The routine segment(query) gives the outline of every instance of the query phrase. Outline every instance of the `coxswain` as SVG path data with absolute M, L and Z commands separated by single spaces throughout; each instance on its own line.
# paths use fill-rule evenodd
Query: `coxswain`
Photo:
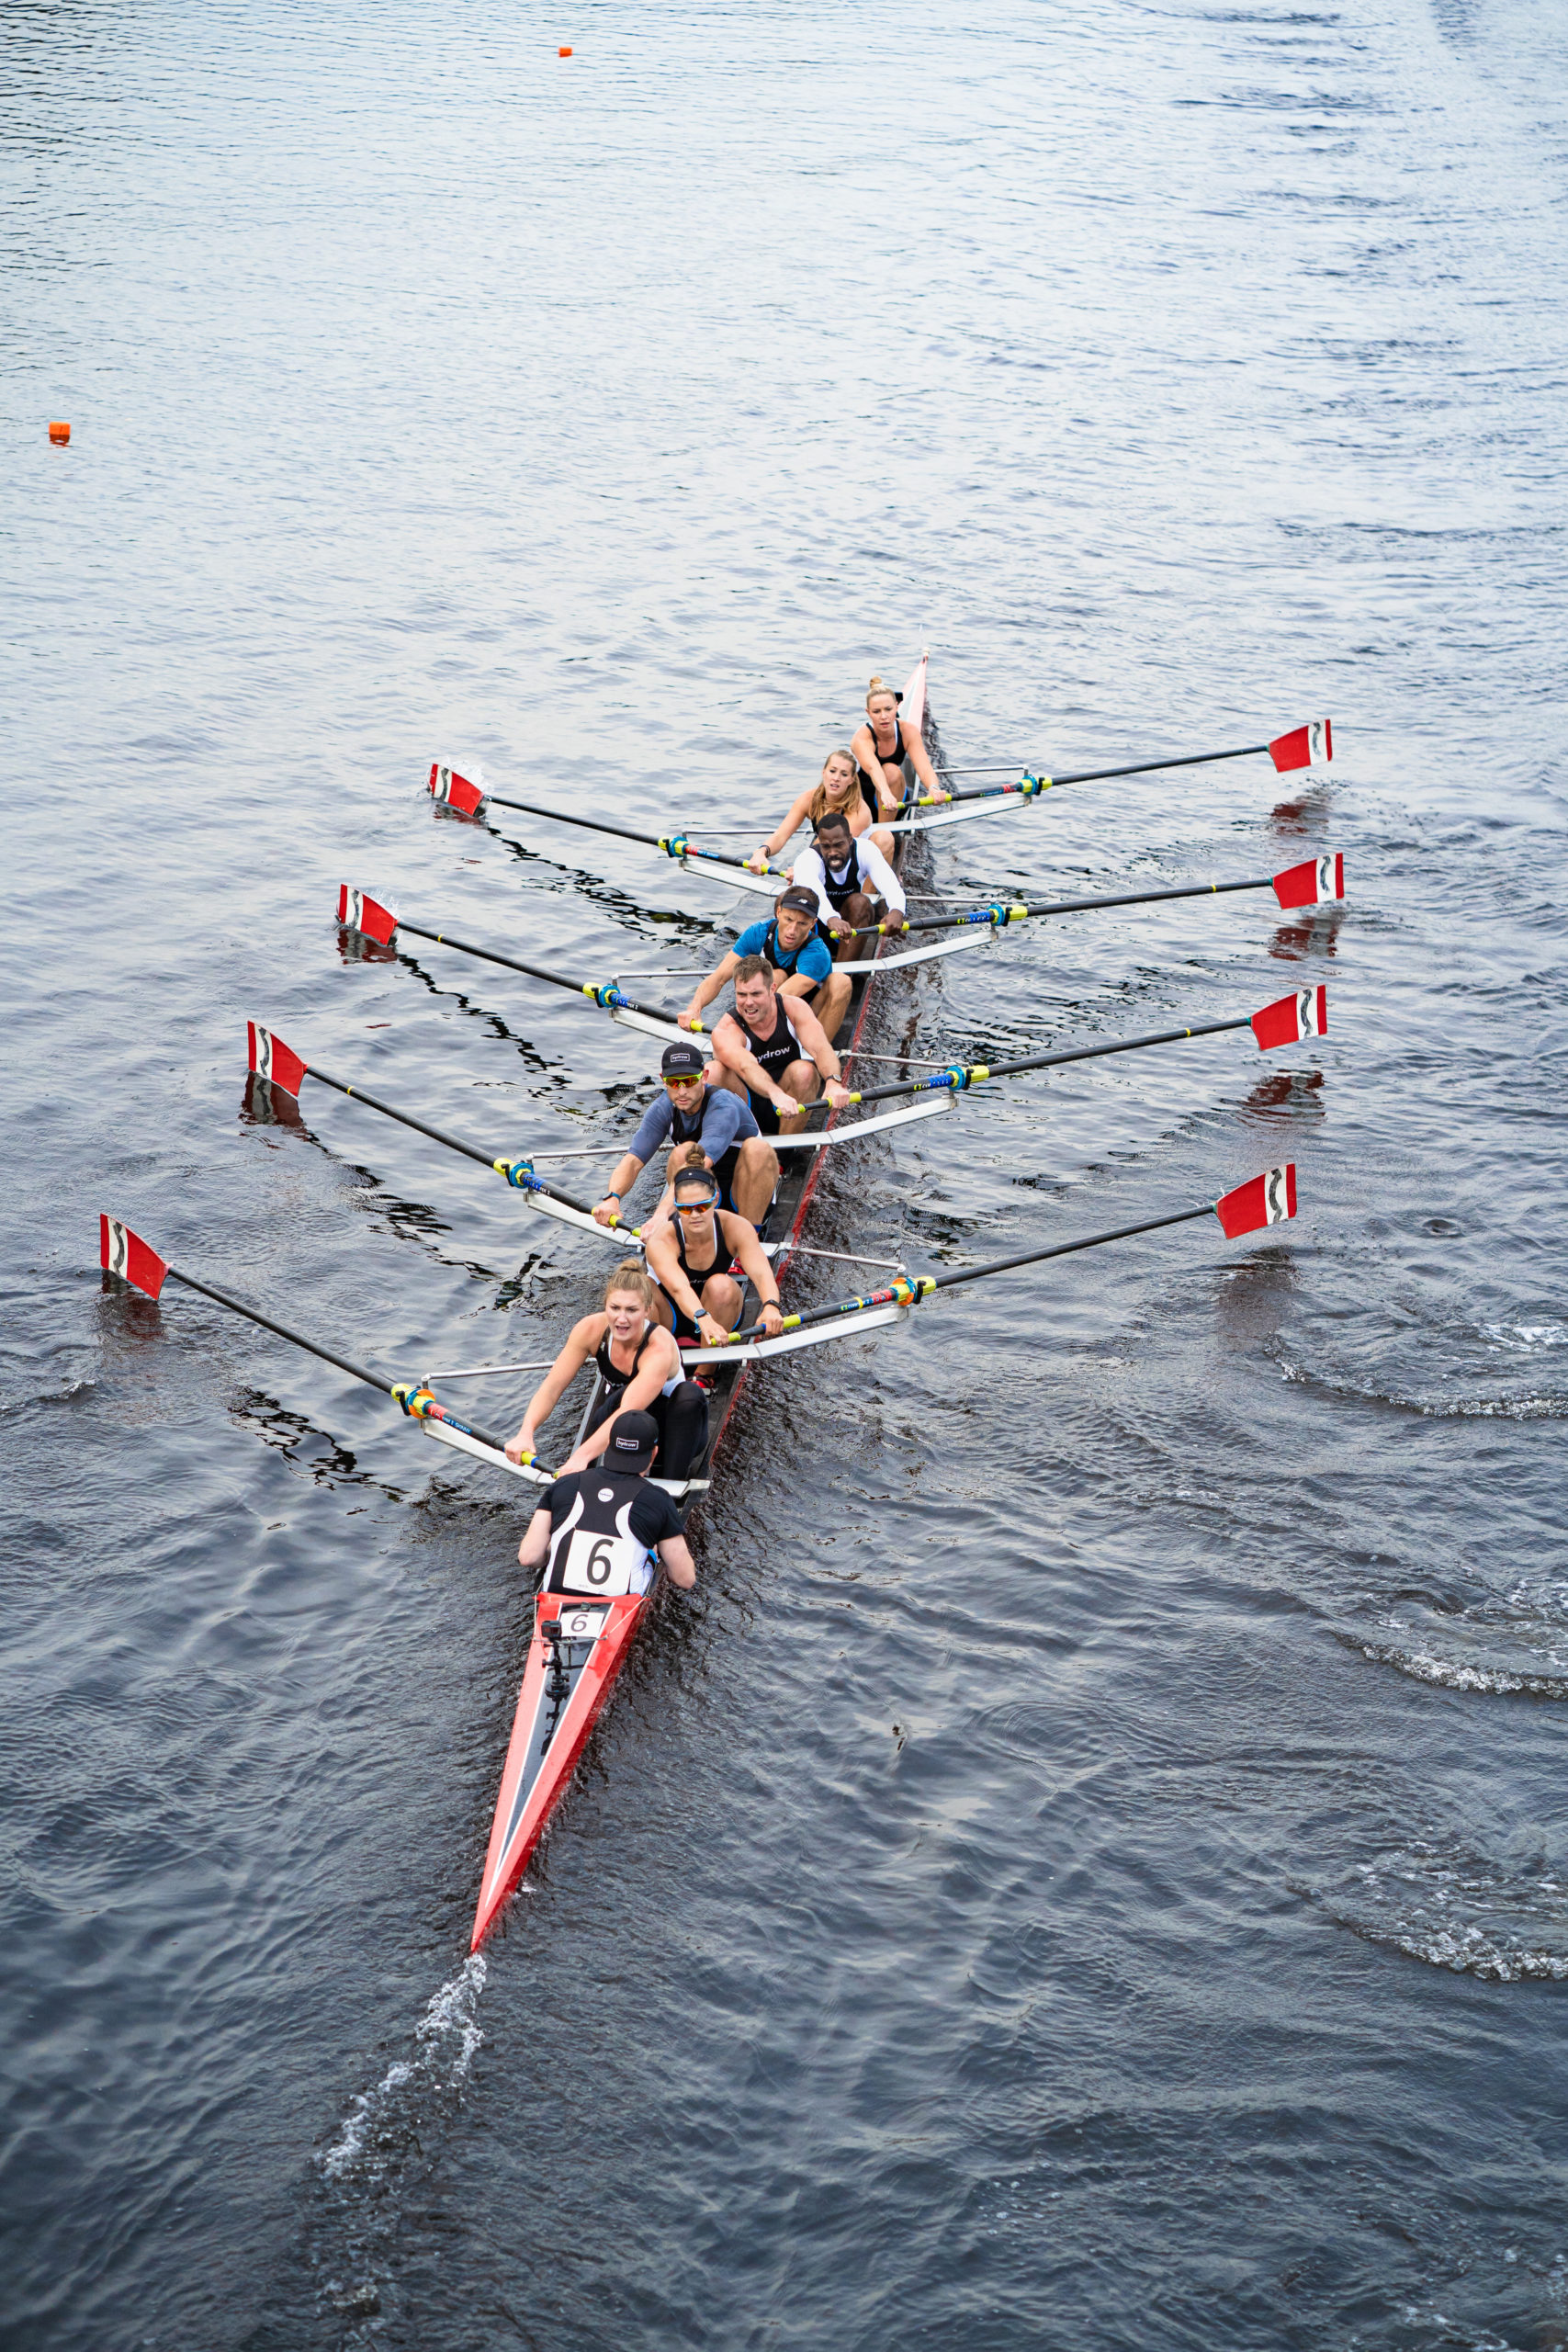
M 893 836 L 884 820 L 895 812 L 902 800 L 902 780 L 897 790 L 878 783 L 858 765 L 852 752 L 838 749 L 828 754 L 818 786 L 802 791 L 771 837 L 745 862 L 753 871 L 765 872 L 770 859 L 778 854 L 804 825 L 815 829 L 824 813 L 844 814 L 857 838 L 874 826 L 871 837 L 885 857 L 892 857 Z
M 596 1398 L 583 1439 L 561 1466 L 560 1476 L 586 1469 L 604 1453 L 611 1422 L 623 1411 L 649 1413 L 657 1427 L 662 1476 L 683 1481 L 706 1450 L 708 1428 L 705 1391 L 685 1377 L 676 1340 L 656 1314 L 658 1289 L 639 1262 L 628 1260 L 616 1269 L 606 1283 L 603 1310 L 580 1318 L 526 1408 L 521 1426 L 504 1451 L 514 1463 L 533 1459 L 537 1450 L 537 1431 L 549 1419 L 569 1385 L 587 1363 L 593 1362 L 599 1377 Z
M 698 1140 L 717 1184 L 721 1204 L 757 1226 L 765 1219 L 778 1182 L 778 1162 L 744 1099 L 724 1085 L 706 1085 L 703 1055 L 694 1044 L 674 1043 L 665 1048 L 660 1061 L 663 1090 L 648 1109 L 603 1198 L 592 1212 L 600 1224 L 613 1227 L 623 1216 L 622 1204 L 644 1166 L 666 1140 L 677 1146 Z
M 818 902 L 815 893 L 802 885 L 790 884 L 775 901 L 773 916 L 747 926 L 714 971 L 704 978 L 679 1018 L 681 1026 L 700 1027 L 702 1012 L 735 977 L 739 963 L 748 956 L 763 956 L 771 967 L 779 994 L 807 1001 L 829 1041 L 835 1037 L 848 1006 L 852 988 L 850 976 L 835 974 L 831 954 L 818 927 Z
M 713 1030 L 714 1062 L 720 1082 L 743 1091 L 763 1136 L 797 1132 L 804 1123 L 805 1106 L 824 1091 L 834 1108 L 851 1099 L 841 1081 L 841 1065 L 830 1042 L 805 999 L 782 995 L 775 989 L 773 970 L 764 955 L 753 954 L 740 958 L 734 976 L 734 1011 L 723 1016 Z
M 776 1336 L 782 1328 L 776 1281 L 754 1227 L 745 1217 L 725 1211 L 699 1145 L 691 1145 L 672 1166 L 673 1216 L 649 1230 L 646 1241 L 648 1267 L 663 1295 L 657 1307 L 678 1339 L 720 1347 L 739 1321 L 745 1284 L 729 1271 L 736 1264 L 756 1290 L 767 1336 Z
M 660 1564 L 675 1587 L 687 1591 L 695 1584 L 695 1568 L 682 1530 L 681 1510 L 671 1497 L 648 1479 L 659 1450 L 658 1426 L 650 1413 L 623 1411 L 608 1428 L 602 1459 L 585 1470 L 563 1471 L 539 1497 L 517 1555 L 522 1567 L 545 1571 L 539 1589 L 587 1598 L 610 1598 L 648 1592 Z
M 904 763 L 908 759 L 926 794 L 944 803 L 953 797 L 939 782 L 919 730 L 904 733 L 897 711 L 902 696 L 877 676 L 872 676 L 865 698 L 866 718 L 852 738 L 852 747 L 866 786 L 877 789 L 897 806 L 905 802 L 907 785 Z
M 873 929 L 885 913 L 903 917 L 907 903 L 903 888 L 893 869 L 865 837 L 854 840 L 843 817 L 829 814 L 820 820 L 812 846 L 802 852 L 792 869 L 791 881 L 809 888 L 817 899 L 820 925 L 833 939 L 835 960 L 853 959 L 859 951 L 856 931 Z

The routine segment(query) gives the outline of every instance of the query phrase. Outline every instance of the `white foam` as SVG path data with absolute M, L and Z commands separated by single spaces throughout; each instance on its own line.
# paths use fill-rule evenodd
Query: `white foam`
M 356 2098 L 344 2121 L 338 2139 L 317 2160 L 327 2177 L 340 2180 L 355 2169 L 363 2154 L 367 2136 L 392 2101 L 419 2074 L 432 2081 L 440 2077 L 453 2037 L 457 2044 L 444 2075 L 447 2086 L 457 2086 L 466 2078 L 484 2037 L 475 2013 L 488 1973 L 483 1954 L 470 1956 L 461 1970 L 433 1996 L 415 2029 L 417 2057 L 394 2062 L 375 2087 Z

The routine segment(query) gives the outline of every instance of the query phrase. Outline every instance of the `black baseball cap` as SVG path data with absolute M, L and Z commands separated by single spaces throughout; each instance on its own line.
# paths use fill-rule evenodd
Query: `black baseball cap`
M 613 1423 L 604 1455 L 606 1465 L 621 1471 L 641 1472 L 650 1464 L 658 1446 L 659 1428 L 652 1415 L 644 1411 L 631 1411 L 620 1414 Z
M 818 911 L 818 900 L 814 893 L 803 885 L 791 885 L 781 895 L 776 903 L 777 907 L 792 909 L 815 917 Z
M 670 1045 L 664 1049 L 661 1058 L 661 1073 L 664 1077 L 701 1074 L 705 1067 L 703 1055 L 695 1045 L 677 1042 Z

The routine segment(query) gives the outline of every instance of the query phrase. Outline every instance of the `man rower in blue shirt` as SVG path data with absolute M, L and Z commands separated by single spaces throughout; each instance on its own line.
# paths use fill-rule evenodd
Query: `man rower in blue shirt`
M 741 932 L 733 948 L 700 984 L 679 1018 L 681 1025 L 700 1026 L 702 1012 L 733 978 L 739 964 L 746 956 L 761 956 L 773 969 L 778 994 L 806 1000 L 829 1042 L 836 1036 L 851 999 L 851 976 L 835 972 L 832 954 L 818 927 L 818 895 L 804 884 L 791 884 L 775 901 L 773 916 L 753 923 Z
M 645 1165 L 666 1141 L 677 1146 L 698 1141 L 716 1183 L 721 1206 L 760 1227 L 767 1216 L 780 1173 L 777 1155 L 764 1139 L 745 1094 L 732 1091 L 725 1084 L 707 1085 L 703 1055 L 695 1045 L 681 1042 L 666 1046 L 661 1058 L 663 1090 L 648 1109 L 604 1196 L 593 1207 L 595 1220 L 610 1227 L 623 1217 L 623 1203 Z M 787 1117 L 800 1107 L 793 1096 L 777 1088 L 775 1108 Z

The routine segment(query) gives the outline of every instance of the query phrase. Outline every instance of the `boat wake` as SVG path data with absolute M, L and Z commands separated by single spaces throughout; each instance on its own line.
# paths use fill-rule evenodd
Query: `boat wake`
M 408 2141 L 412 2109 L 420 2107 L 430 2089 L 458 2089 L 467 2078 L 484 2037 L 477 2018 L 478 2003 L 486 1981 L 486 1963 L 482 1954 L 475 1954 L 433 1996 L 416 2028 L 413 2055 L 393 2062 L 376 2086 L 356 2098 L 333 2143 L 316 2158 L 322 2176 L 334 2182 L 383 2171 L 400 2156 Z
M 1464 1607 L 1416 1605 L 1384 1611 L 1369 1624 L 1351 1623 L 1337 1628 L 1339 1639 L 1371 1662 L 1387 1665 L 1415 1679 L 1458 1691 L 1492 1693 L 1555 1701 L 1568 1698 L 1568 1587 L 1554 1579 L 1518 1582 L 1506 1596 Z
M 1334 1884 L 1292 1883 L 1292 1892 L 1312 1903 L 1336 1923 L 1365 1939 L 1436 1967 L 1493 1982 L 1568 1981 L 1568 1877 L 1546 1866 L 1511 1877 L 1478 1857 L 1454 1859 L 1435 1844 L 1420 1840 L 1357 1866 Z

